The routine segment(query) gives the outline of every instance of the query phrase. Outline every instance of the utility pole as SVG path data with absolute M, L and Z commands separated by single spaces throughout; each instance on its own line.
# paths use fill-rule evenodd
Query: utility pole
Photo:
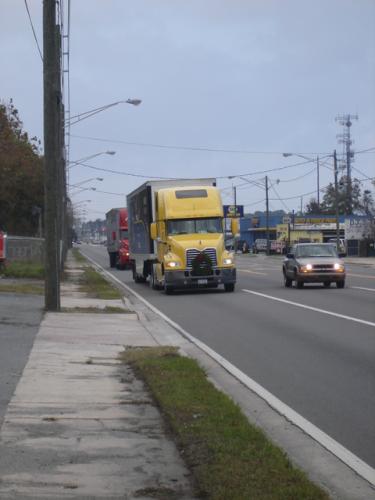
M 237 204 L 236 191 L 236 187 L 234 184 L 233 188 L 234 204 L 235 215 L 234 213 L 235 218 L 236 217 L 237 211 Z M 235 254 L 237 251 L 237 239 L 235 235 L 234 237 L 233 244 Z
M 44 92 L 44 190 L 45 212 L 45 305 L 46 311 L 60 311 L 60 263 L 59 226 L 58 222 L 60 198 L 59 187 L 59 162 L 60 152 L 59 147 L 60 139 L 59 120 L 61 91 L 58 67 L 59 55 L 56 34 L 56 0 L 43 0 L 43 70 Z
M 335 204 L 336 226 L 336 242 L 337 252 L 339 252 L 340 242 L 340 237 L 339 216 L 339 206 L 338 185 L 338 178 L 337 159 L 336 150 L 334 150 L 333 158 L 334 160 L 334 175 L 335 197 Z
M 268 190 L 269 192 L 268 185 L 268 176 L 266 176 L 265 179 L 266 202 L 266 235 L 267 243 L 266 254 L 270 256 L 270 240 L 269 221 L 269 197 Z
M 319 156 L 317 156 L 317 204 L 319 208 L 319 213 L 320 211 L 320 171 Z

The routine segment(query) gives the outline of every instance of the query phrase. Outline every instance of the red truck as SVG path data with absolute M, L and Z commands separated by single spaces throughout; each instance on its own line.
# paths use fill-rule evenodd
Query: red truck
M 113 208 L 106 213 L 107 246 L 107 250 L 109 255 L 110 268 L 116 267 L 119 269 L 125 269 L 130 268 L 129 251 L 128 228 L 128 213 L 127 208 Z

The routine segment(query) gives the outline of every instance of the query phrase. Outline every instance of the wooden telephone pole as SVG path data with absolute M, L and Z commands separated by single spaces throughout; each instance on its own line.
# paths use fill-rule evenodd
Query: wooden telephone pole
M 59 208 L 61 203 L 60 179 L 60 158 L 61 152 L 60 148 L 61 100 L 61 81 L 59 69 L 60 54 L 57 39 L 56 16 L 56 0 L 43 0 L 43 70 L 44 92 L 44 191 L 45 213 L 45 307 L 47 311 L 60 311 L 60 218 L 61 212 Z

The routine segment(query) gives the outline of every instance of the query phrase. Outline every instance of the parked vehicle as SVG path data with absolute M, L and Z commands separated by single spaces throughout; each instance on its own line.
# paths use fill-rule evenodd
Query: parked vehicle
M 338 253 L 342 256 L 346 256 L 347 254 L 345 240 L 341 238 L 339 238 L 339 244 Z M 337 241 L 336 238 L 330 238 L 327 242 L 336 246 L 337 245 Z
M 282 268 L 285 287 L 291 287 L 294 280 L 298 289 L 302 288 L 304 283 L 319 282 L 323 283 L 325 287 L 329 287 L 332 282 L 336 283 L 337 288 L 344 288 L 346 275 L 344 262 L 339 258 L 334 245 L 327 243 L 303 243 L 294 245 L 286 256 Z
M 253 245 L 253 253 L 258 254 L 256 253 L 262 252 L 266 252 L 267 250 L 267 239 L 256 239 Z
M 128 269 L 130 266 L 130 256 L 128 234 L 128 213 L 127 208 L 114 208 L 106 213 L 107 248 L 109 256 L 109 262 L 111 268 L 117 267 L 119 269 Z
M 280 254 L 284 253 L 285 245 L 284 241 L 278 240 L 270 240 L 269 244 L 270 246 L 270 253 L 276 254 Z M 256 239 L 253 246 L 253 253 L 267 252 L 267 239 Z
M 0 232 L 0 270 L 3 265 L 4 265 L 6 258 L 6 247 L 7 235 L 5 232 L 1 231 Z
M 168 294 L 176 289 L 217 287 L 222 284 L 227 292 L 234 291 L 236 279 L 236 271 L 233 254 L 225 249 L 223 209 L 220 193 L 216 186 L 216 179 L 191 179 L 180 180 L 149 181 L 128 195 L 130 255 L 134 280 L 139 283 L 149 278 L 150 287 L 163 290 Z M 238 221 L 233 219 L 231 227 L 234 236 L 238 231 Z

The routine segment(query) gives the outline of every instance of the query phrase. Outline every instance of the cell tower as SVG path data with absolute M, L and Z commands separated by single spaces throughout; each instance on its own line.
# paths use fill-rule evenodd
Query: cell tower
M 352 120 L 358 120 L 358 115 L 343 114 L 335 116 L 335 121 L 338 121 L 343 127 L 343 131 L 341 134 L 337 134 L 338 143 L 343 144 L 343 157 L 345 158 L 342 163 L 344 170 L 346 166 L 346 178 L 347 182 L 346 189 L 346 209 L 345 211 L 347 215 L 351 215 L 353 210 L 352 205 L 352 190 L 351 169 L 351 165 L 354 161 L 354 151 L 350 148 L 354 141 L 351 138 L 351 133 L 350 129 L 352 125 Z

